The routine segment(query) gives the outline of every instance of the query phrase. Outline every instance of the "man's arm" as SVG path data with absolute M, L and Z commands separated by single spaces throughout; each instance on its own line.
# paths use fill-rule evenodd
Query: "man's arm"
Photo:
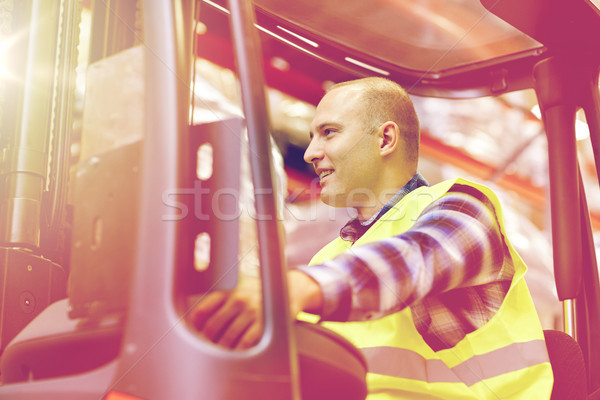
M 502 279 L 510 279 L 514 271 L 503 268 L 504 247 L 496 218 L 490 201 L 462 192 L 450 192 L 425 210 L 410 230 L 394 237 L 356 247 L 323 264 L 288 272 L 291 314 L 295 316 L 300 310 L 320 314 L 324 319 L 340 321 L 373 319 L 398 311 L 428 295 L 439 293 L 461 286 L 482 284 Z M 246 281 L 233 291 L 209 293 L 192 311 L 193 323 L 209 339 L 224 346 L 244 348 L 254 345 L 260 338 L 263 328 L 261 295 L 258 284 Z

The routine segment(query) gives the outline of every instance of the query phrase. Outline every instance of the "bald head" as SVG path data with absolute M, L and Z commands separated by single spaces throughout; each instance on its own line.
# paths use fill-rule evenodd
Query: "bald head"
M 400 135 L 404 143 L 405 152 L 404 156 L 406 162 L 416 164 L 418 159 L 419 145 L 419 122 L 412 101 L 404 89 L 394 82 L 384 78 L 375 77 L 366 78 L 343 82 L 331 86 L 327 91 L 328 93 L 341 88 L 355 87 L 360 90 L 360 108 L 363 112 L 364 128 L 367 132 L 373 131 L 384 122 L 391 121 L 396 123 L 400 130 Z

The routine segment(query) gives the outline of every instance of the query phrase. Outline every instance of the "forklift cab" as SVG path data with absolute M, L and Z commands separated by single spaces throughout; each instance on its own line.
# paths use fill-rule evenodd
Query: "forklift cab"
M 315 105 L 323 92 L 322 84 L 373 75 L 395 80 L 414 96 L 453 99 L 488 97 L 529 89 L 535 90 L 547 136 L 554 275 L 558 297 L 564 304 L 563 332 L 549 330 L 545 336 L 556 380 L 552 398 L 600 399 L 600 289 L 593 234 L 600 220 L 590 209 L 578 160 L 575 133 L 576 112 L 583 109 L 589 128 L 596 175 L 600 175 L 600 100 L 598 82 L 600 62 L 600 9 L 590 0 L 544 2 L 540 0 L 393 2 L 296 1 L 262 0 L 86 1 L 30 1 L 0 3 L 4 70 L 0 75 L 1 189 L 2 313 L 0 323 L 0 399 L 276 399 L 365 398 L 367 365 L 361 353 L 344 338 L 316 324 L 291 321 L 284 276 L 286 263 L 278 193 L 265 85 Z M 209 291 L 234 288 L 240 275 L 240 192 L 244 156 L 252 173 L 254 218 L 265 312 L 265 333 L 256 347 L 238 352 L 222 349 L 203 339 L 186 320 L 191 305 Z M 196 57 L 237 71 L 245 116 L 220 110 L 194 93 Z M 87 47 L 89 64 L 85 76 L 85 97 L 78 87 L 76 65 Z M 193 118 L 198 107 L 213 115 L 200 123 Z M 521 180 L 505 175 L 503 182 L 519 191 Z M 86 19 L 92 27 L 83 35 Z

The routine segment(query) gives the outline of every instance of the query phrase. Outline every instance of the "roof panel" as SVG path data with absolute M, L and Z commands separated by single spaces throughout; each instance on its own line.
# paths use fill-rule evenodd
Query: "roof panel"
M 268 13 L 284 19 L 317 37 L 336 43 L 389 64 L 409 70 L 442 74 L 446 71 L 471 64 L 479 63 L 542 47 L 540 43 L 517 30 L 488 11 L 476 0 L 377 0 L 365 1 L 329 0 L 325 2 L 318 0 L 298 0 L 293 2 L 277 0 L 255 0 L 255 4 Z

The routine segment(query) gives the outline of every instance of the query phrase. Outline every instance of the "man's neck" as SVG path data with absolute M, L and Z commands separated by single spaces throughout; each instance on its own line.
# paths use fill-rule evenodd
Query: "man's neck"
M 369 220 L 371 218 L 379 212 L 383 207 L 383 205 L 380 206 L 382 207 L 375 208 L 371 208 L 367 209 L 363 208 L 356 208 L 358 220 L 362 223 Z
M 414 174 L 406 179 L 402 179 L 398 184 L 387 187 L 383 190 L 379 191 L 375 204 L 361 207 L 354 207 L 357 212 L 357 218 L 361 223 L 367 221 L 377 214 L 404 186 L 410 182 L 414 175 Z
M 379 193 L 379 196 L 376 197 L 376 203 L 373 205 L 362 207 L 355 207 L 360 222 L 364 222 L 367 221 L 377 214 L 392 198 L 404 185 L 400 185 L 399 187 L 390 188 L 386 190 Z

